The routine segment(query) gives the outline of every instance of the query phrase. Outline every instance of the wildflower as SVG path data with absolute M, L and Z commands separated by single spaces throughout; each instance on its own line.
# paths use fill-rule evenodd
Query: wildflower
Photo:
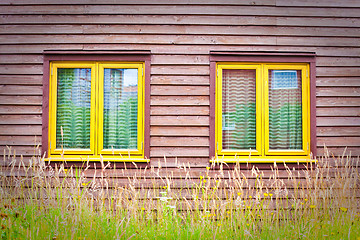
M 249 198 L 252 199 L 252 196 L 250 194 Z
M 304 203 L 302 202 L 299 204 L 304 205 Z
M 292 204 L 291 207 L 294 208 L 294 204 Z
M 228 211 L 227 210 L 227 214 L 230 214 L 232 212 Z
M 143 207 L 140 209 L 143 211 L 145 211 L 145 208 Z
M 219 227 L 223 225 L 219 223 L 218 225 Z
M 348 209 L 344 207 L 340 207 L 340 210 L 344 212 L 347 212 Z
M 309 201 L 307 200 L 309 199 L 304 199 L 305 202 Z
M 241 194 L 241 192 L 237 192 L 237 195 L 240 196 Z
M 247 206 L 248 209 L 252 208 L 250 207 L 252 206 Z
M 264 196 L 267 197 L 269 196 L 268 193 L 264 193 Z
M 203 179 L 203 176 L 200 176 L 200 179 Z
M 163 189 L 166 189 L 167 187 L 168 186 L 163 186 Z
M 250 226 L 250 224 L 247 224 L 247 226 Z
M 317 208 L 315 207 L 317 206 L 313 205 L 308 206 L 312 209 Z
M 203 180 L 204 183 L 206 183 L 206 180 Z
M 209 168 L 211 167 L 206 167 L 207 170 L 211 169 Z
M 275 213 L 271 212 L 271 216 L 275 215 L 273 214 Z
M 271 193 L 269 193 L 269 196 L 272 197 L 274 195 Z

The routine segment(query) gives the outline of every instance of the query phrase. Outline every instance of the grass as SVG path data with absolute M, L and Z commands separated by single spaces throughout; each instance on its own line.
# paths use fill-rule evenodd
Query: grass
M 126 168 L 122 173 L 124 177 L 106 177 L 116 165 L 102 162 L 102 168 L 94 170 L 85 161 L 82 169 L 71 168 L 66 169 L 63 164 L 51 166 L 46 163 L 38 156 L 33 158 L 30 165 L 25 165 L 21 160 L 17 161 L 10 147 L 4 155 L 3 163 L 0 171 L 0 239 L 199 239 L 359 239 L 360 234 L 359 191 L 359 170 L 355 160 L 345 156 L 337 158 L 326 156 L 320 159 L 316 167 L 310 165 L 306 170 L 296 171 L 288 168 L 280 171 L 275 164 L 272 171 L 265 173 L 253 167 L 251 176 L 246 177 L 238 165 L 232 170 L 223 170 L 223 165 L 218 166 L 218 171 L 208 167 L 199 172 L 184 165 L 177 170 L 180 179 L 162 168 L 134 169 L 128 175 Z M 297 174 L 301 174 L 303 178 L 300 183 Z M 130 184 L 121 184 L 125 180 Z M 333 162 L 331 167 L 328 162 Z

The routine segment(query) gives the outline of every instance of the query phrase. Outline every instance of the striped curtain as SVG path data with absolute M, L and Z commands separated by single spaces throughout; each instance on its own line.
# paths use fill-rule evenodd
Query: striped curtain
M 57 100 L 56 123 L 56 148 L 73 149 L 77 148 L 84 149 L 90 148 L 90 116 L 91 94 L 91 69 L 85 68 L 59 68 L 57 71 Z
M 302 96 L 301 91 L 302 87 L 301 76 L 301 70 L 269 70 L 269 145 L 271 150 L 282 149 L 287 149 L 291 150 L 302 149 Z
M 224 150 L 247 150 L 256 148 L 256 70 L 252 69 L 247 70 L 243 69 L 224 69 L 222 75 L 222 117 L 223 115 L 222 124 L 222 144 Z
M 103 140 L 103 149 L 137 149 L 137 103 L 138 99 L 137 84 L 137 69 L 112 69 L 108 68 L 104 70 L 104 97 Z

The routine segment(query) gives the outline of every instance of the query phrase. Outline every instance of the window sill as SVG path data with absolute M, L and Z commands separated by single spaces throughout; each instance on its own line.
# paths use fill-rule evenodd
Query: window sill
M 97 162 L 104 161 L 109 162 L 107 161 L 114 162 L 150 162 L 150 159 L 148 159 L 140 157 L 124 157 L 118 156 L 120 157 L 108 156 L 103 156 L 100 158 L 99 156 L 93 157 L 95 156 L 63 156 L 65 157 L 57 156 L 53 156 L 43 159 L 46 161 L 68 161 L 73 162 L 75 161 L 80 162 L 88 162 L 86 161 L 93 162 Z
M 238 157 L 232 156 L 218 156 L 210 160 L 211 163 L 316 163 L 317 161 L 316 159 L 312 159 L 308 156 L 269 156 L 265 157 L 237 156 Z

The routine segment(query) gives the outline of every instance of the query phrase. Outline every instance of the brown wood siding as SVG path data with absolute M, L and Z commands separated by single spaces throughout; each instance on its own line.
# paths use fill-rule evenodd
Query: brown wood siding
M 357 0 L 338 1 L 334 0 L 231 0 L 222 1 L 208 0 L 192 0 L 182 4 L 173 4 L 163 0 L 151 2 L 143 0 L 125 1 L 104 1 L 94 4 L 94 1 L 64 0 L 55 4 L 49 0 L 3 0 L 0 5 L 0 148 L 11 145 L 17 153 L 29 157 L 36 153 L 33 146 L 41 144 L 42 124 L 42 98 L 43 50 L 62 50 L 151 50 L 151 58 L 150 139 L 150 164 L 154 166 L 166 156 L 168 166 L 189 162 L 191 166 L 209 166 L 210 70 L 209 51 L 296 51 L 316 53 L 316 78 L 317 146 L 319 155 L 323 154 L 324 143 L 336 155 L 342 154 L 346 146 L 353 155 L 360 155 L 360 6 Z

